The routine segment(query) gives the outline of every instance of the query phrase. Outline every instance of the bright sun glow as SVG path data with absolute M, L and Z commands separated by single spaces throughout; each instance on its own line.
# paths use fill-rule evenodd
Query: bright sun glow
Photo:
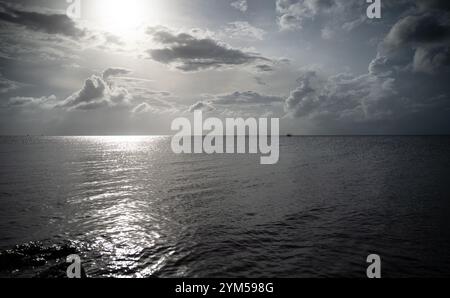
M 97 9 L 99 18 L 99 22 L 102 27 L 109 32 L 127 37 L 137 30 L 137 28 L 147 22 L 154 20 L 157 14 L 156 9 L 156 1 L 136 0 L 97 0 Z

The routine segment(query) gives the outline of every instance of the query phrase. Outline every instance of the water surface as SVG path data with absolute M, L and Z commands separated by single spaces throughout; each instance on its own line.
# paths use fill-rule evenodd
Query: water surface
M 72 253 L 80 254 L 87 276 L 95 277 L 365 277 L 366 257 L 373 252 L 382 256 L 384 277 L 411 277 L 450 276 L 450 137 L 307 137 L 281 138 L 280 162 L 273 166 L 260 165 L 259 155 L 176 155 L 171 152 L 169 137 L 0 137 L 0 271 L 0 276 L 30 277 L 55 275 L 65 271 L 64 257 Z

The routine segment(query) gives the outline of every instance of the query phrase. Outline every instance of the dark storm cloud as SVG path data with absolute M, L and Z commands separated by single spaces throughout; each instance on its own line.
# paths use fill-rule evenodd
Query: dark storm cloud
M 439 43 L 447 41 L 450 37 L 450 25 L 448 21 L 444 22 L 440 20 L 435 15 L 427 14 L 428 15 L 414 16 L 408 16 L 402 19 L 397 23 L 393 27 L 386 38 L 386 43 L 391 46 L 398 47 L 409 44 L 416 45 Z
M 232 48 L 227 45 L 209 37 L 199 37 L 186 33 L 174 33 L 165 28 L 148 28 L 147 33 L 164 48 L 147 50 L 150 58 L 161 63 L 173 66 L 178 69 L 186 72 L 203 70 L 208 69 L 215 69 L 223 67 L 227 67 L 244 65 L 260 61 L 270 61 L 270 59 L 265 58 L 256 53 L 245 52 L 241 50 Z
M 32 11 L 27 11 L 16 8 L 4 3 L 0 2 L 0 21 L 22 26 L 29 30 L 42 32 L 50 34 L 59 34 L 73 38 L 80 38 L 85 35 L 85 31 L 77 27 L 74 21 L 65 15 L 63 14 L 50 14 Z
M 443 17 L 445 11 L 432 12 L 412 9 L 409 15 L 404 16 L 395 23 L 380 45 L 380 50 L 376 58 L 369 64 L 368 73 L 362 75 L 340 74 L 333 76 L 324 76 L 316 72 L 304 72 L 298 80 L 298 87 L 292 91 L 285 103 L 285 110 L 291 116 L 312 121 L 320 132 L 321 128 L 334 133 L 355 133 L 359 131 L 363 133 L 401 133 L 408 131 L 430 133 L 450 133 L 448 113 L 450 109 L 450 87 L 447 82 L 450 71 L 450 51 L 448 18 Z
M 395 54 L 396 51 L 404 55 L 400 50 L 411 48 L 415 51 L 413 62 L 414 71 L 430 73 L 435 73 L 443 71 L 450 66 L 450 24 L 448 20 L 449 14 L 434 14 L 427 12 L 422 15 L 414 15 L 403 18 L 396 23 L 390 31 L 385 39 L 384 44 L 387 49 Z
M 450 75 L 448 72 L 450 65 L 450 47 L 445 47 L 418 48 L 415 54 L 413 64 L 414 70 L 426 73 L 433 74 L 437 73 L 440 71 L 445 71 Z
M 450 1 L 446 0 L 417 0 L 418 5 L 421 10 L 428 10 L 433 9 L 446 11 L 450 11 Z

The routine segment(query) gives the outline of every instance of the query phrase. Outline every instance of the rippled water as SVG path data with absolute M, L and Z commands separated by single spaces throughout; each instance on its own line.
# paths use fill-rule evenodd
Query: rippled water
M 0 276 L 57 276 L 65 272 L 64 257 L 72 253 L 80 254 L 86 274 L 93 277 L 365 277 L 366 257 L 372 253 L 381 254 L 385 277 L 401 277 L 450 276 L 450 137 L 327 137 L 281 138 L 280 163 L 274 166 L 260 166 L 259 156 L 241 155 L 174 155 L 170 149 L 170 137 L 0 137 Z

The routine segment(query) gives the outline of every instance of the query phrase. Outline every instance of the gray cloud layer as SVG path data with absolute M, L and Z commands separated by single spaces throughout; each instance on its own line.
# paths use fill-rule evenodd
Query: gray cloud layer
M 61 14 L 52 14 L 16 9 L 7 4 L 0 2 L 0 22 L 6 22 L 25 27 L 30 30 L 43 32 L 50 34 L 59 34 L 74 38 L 79 38 L 85 36 L 85 31 L 77 27 L 74 21 L 65 15 Z
M 0 73 L 0 93 L 6 93 L 10 91 L 18 89 L 21 85 L 20 83 L 12 81 L 6 78 Z
M 110 78 L 110 77 L 122 75 L 126 75 L 130 73 L 131 73 L 131 71 L 127 69 L 114 67 L 110 67 L 112 68 L 107 68 L 103 73 L 103 79 L 106 80 Z
M 216 111 L 231 115 L 241 114 L 246 111 L 253 116 L 259 115 L 267 111 L 265 108 L 277 105 L 281 106 L 283 102 L 283 98 L 278 96 L 269 95 L 251 91 L 242 92 L 238 91 L 229 94 L 207 95 L 208 100 L 199 101 L 191 106 L 187 111 L 192 112 L 196 110 L 201 110 L 205 112 L 209 112 Z
M 259 61 L 270 61 L 256 53 L 245 52 L 241 50 L 232 48 L 227 45 L 209 37 L 197 37 L 191 34 L 185 33 L 174 33 L 165 28 L 157 27 L 159 28 L 149 28 L 147 32 L 154 40 L 163 46 L 164 48 L 147 50 L 150 58 L 161 63 L 170 65 L 180 70 L 188 72 L 209 69 L 215 69 L 225 67 L 245 65 Z
M 212 100 L 213 103 L 222 105 L 241 104 L 257 104 L 262 105 L 266 104 L 279 103 L 283 101 L 281 97 L 269 95 L 265 95 L 255 92 L 251 91 L 241 92 L 238 91 L 230 94 L 219 95 L 215 96 Z

